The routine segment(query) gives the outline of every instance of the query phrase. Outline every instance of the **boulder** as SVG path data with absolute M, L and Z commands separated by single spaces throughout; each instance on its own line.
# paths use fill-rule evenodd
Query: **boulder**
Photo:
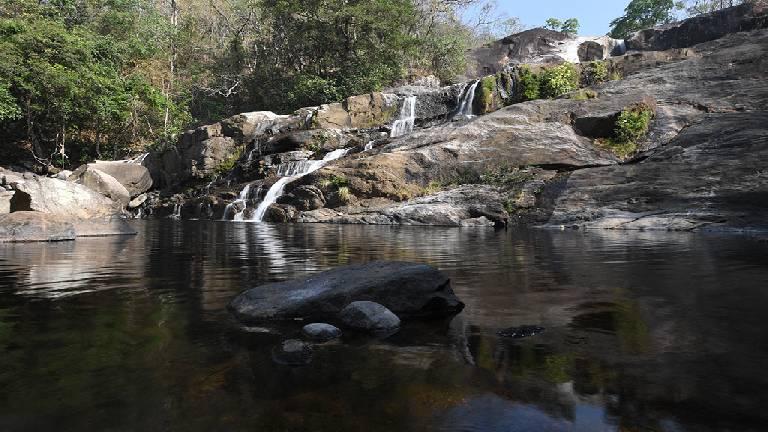
M 319 107 L 312 120 L 315 127 L 323 129 L 346 129 L 351 127 L 351 119 L 348 113 L 341 103 L 333 103 L 331 104 L 326 104 Z
M 10 185 L 16 192 L 11 201 L 11 212 L 28 210 L 74 218 L 86 219 L 110 216 L 119 212 L 120 205 L 105 196 L 79 184 L 40 176 L 32 176 L 14 182 Z
M 371 301 L 357 301 L 351 303 L 340 312 L 340 320 L 347 326 L 355 330 L 375 333 L 378 332 L 388 332 L 400 328 L 400 319 L 388 309 L 382 305 Z
M 313 350 L 311 345 L 299 340 L 291 339 L 283 342 L 278 346 L 273 349 L 272 354 L 273 359 L 276 363 L 291 366 L 298 366 L 305 365 L 311 362 Z
M 243 292 L 230 303 L 229 308 L 241 321 L 253 322 L 275 319 L 314 318 L 335 318 L 338 313 L 352 301 L 373 301 L 383 305 L 403 318 L 425 318 L 450 316 L 461 311 L 464 305 L 454 294 L 450 286 L 450 281 L 443 273 L 431 266 L 415 263 L 382 261 L 342 267 L 324 272 L 302 279 L 263 285 Z
M 195 147 L 187 151 L 188 158 L 187 163 L 189 167 L 189 172 L 192 177 L 200 179 L 208 178 L 214 174 L 219 166 L 230 158 L 236 157 L 237 153 L 238 145 L 234 138 L 227 137 L 213 137 L 201 142 Z
M 391 122 L 397 114 L 398 110 L 398 103 L 397 96 L 392 94 L 384 94 L 380 92 L 376 92 L 369 94 L 348 97 L 344 102 L 344 107 L 348 114 L 350 119 L 349 123 L 352 128 L 357 128 L 361 129 L 384 125 Z
M 675 23 L 654 28 L 642 30 L 632 35 L 626 42 L 627 48 L 631 50 L 645 50 L 660 51 L 675 48 L 684 48 L 723 37 L 727 34 L 754 30 L 768 27 L 768 2 L 761 0 L 740 5 L 697 16 Z
M 578 50 L 578 57 L 581 62 L 585 62 L 603 60 L 607 55 L 607 48 L 601 44 L 595 41 L 586 41 L 579 45 Z
M 326 205 L 326 200 L 321 190 L 315 186 L 307 185 L 300 185 L 292 190 L 291 192 L 279 198 L 277 202 L 281 204 L 287 204 L 291 205 L 300 211 L 309 211 L 321 208 Z
M 302 332 L 305 337 L 316 342 L 324 342 L 339 338 L 342 333 L 340 329 L 332 325 L 324 323 L 313 323 L 307 325 L 302 328 Z
M 132 198 L 147 191 L 152 187 L 153 181 L 148 169 L 141 164 L 118 161 L 98 161 L 87 165 L 87 166 L 107 174 L 114 178 L 126 188 Z
M 83 185 L 99 193 L 124 206 L 128 204 L 130 200 L 130 194 L 126 188 L 112 176 L 106 173 L 87 165 L 83 165 L 70 175 L 68 180 Z
M 74 240 L 76 236 L 75 228 L 72 223 L 68 221 L 63 216 L 42 213 L 33 211 L 21 211 L 12 213 L 0 215 L 0 242 L 37 242 Z
M 140 206 L 145 203 L 149 195 L 145 194 L 141 194 L 132 200 L 128 203 L 128 208 L 134 209 Z
M 0 189 L 0 214 L 5 214 L 10 213 L 11 209 L 11 201 L 15 193 L 16 192 Z

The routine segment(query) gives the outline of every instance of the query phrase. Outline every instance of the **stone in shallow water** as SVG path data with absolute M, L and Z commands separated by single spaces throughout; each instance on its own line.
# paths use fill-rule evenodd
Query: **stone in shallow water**
M 290 339 L 283 342 L 278 346 L 273 349 L 272 357 L 275 362 L 281 364 L 293 366 L 299 366 L 308 364 L 311 362 L 313 350 L 311 345 L 302 341 L 294 339 Z
M 341 310 L 353 301 L 374 301 L 386 307 L 402 318 L 436 318 L 454 315 L 462 310 L 465 305 L 453 294 L 448 277 L 434 267 L 416 263 L 383 261 L 359 265 L 346 266 L 317 274 L 304 279 L 263 285 L 243 292 L 230 303 L 229 308 L 240 321 L 251 322 L 298 318 L 323 320 L 335 318 Z
M 374 302 L 366 301 L 358 301 L 350 304 L 341 311 L 340 316 L 341 321 L 346 325 L 357 330 L 372 332 L 387 332 L 399 328 L 400 324 L 400 319 L 388 309 L 382 305 Z
M 312 323 L 303 327 L 302 332 L 308 339 L 319 342 L 324 342 L 335 339 L 340 337 L 342 333 L 340 329 L 332 325 L 324 323 Z
M 546 330 L 542 327 L 534 325 L 524 325 L 517 327 L 513 327 L 498 331 L 497 334 L 503 337 L 516 338 L 514 339 L 521 338 L 530 337 L 538 334 Z

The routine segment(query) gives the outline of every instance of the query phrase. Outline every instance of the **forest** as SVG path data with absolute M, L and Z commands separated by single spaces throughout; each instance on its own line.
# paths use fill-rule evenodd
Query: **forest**
M 179 131 L 240 112 L 262 110 L 288 113 L 300 107 L 328 103 L 432 74 L 449 84 L 467 69 L 467 51 L 493 39 L 525 29 L 517 19 L 479 0 L 9 0 L 0 5 L 0 135 L 0 161 L 34 160 L 40 166 L 73 166 L 95 158 L 110 159 L 174 144 Z M 685 6 L 688 14 L 699 13 L 736 3 L 732 1 L 693 1 L 686 5 L 667 0 L 633 0 L 627 8 L 627 14 L 613 22 L 612 36 L 623 37 L 633 30 L 673 20 Z M 460 19 L 462 10 L 475 6 L 481 11 L 475 23 Z M 563 31 L 575 33 L 579 21 L 569 20 Z

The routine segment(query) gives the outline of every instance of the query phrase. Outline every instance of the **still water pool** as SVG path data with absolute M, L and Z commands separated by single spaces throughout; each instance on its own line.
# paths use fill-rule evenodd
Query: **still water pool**
M 768 431 L 768 244 L 744 237 L 695 234 L 462 229 L 155 221 L 136 223 L 139 236 L 83 239 L 70 243 L 0 245 L 0 430 L 8 431 L 432 431 Z M 277 365 L 271 359 L 271 349 L 285 337 L 295 336 L 302 324 L 283 328 L 284 336 L 240 328 L 228 315 L 225 304 L 239 291 L 262 283 L 295 278 L 341 265 L 384 259 L 416 261 L 435 265 L 452 277 L 454 290 L 468 307 L 450 322 L 407 323 L 399 334 L 385 339 L 354 339 L 317 347 L 311 365 L 295 368 Z M 497 330 L 520 325 L 541 325 L 546 331 L 523 340 L 498 337 Z

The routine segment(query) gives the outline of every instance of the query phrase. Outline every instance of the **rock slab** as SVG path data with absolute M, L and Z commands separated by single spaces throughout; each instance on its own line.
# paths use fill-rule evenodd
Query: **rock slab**
M 429 318 L 450 316 L 461 311 L 465 305 L 453 294 L 448 277 L 434 267 L 416 263 L 388 261 L 380 261 L 371 263 L 346 266 L 324 272 L 302 279 L 264 285 L 245 291 L 236 297 L 228 306 L 231 311 L 239 320 L 247 322 L 301 318 L 335 318 L 342 309 L 354 301 L 371 301 L 381 304 L 402 318 Z
M 75 240 L 76 235 L 75 229 L 72 223 L 59 216 L 30 211 L 23 211 L 0 215 L 0 242 L 38 242 Z

